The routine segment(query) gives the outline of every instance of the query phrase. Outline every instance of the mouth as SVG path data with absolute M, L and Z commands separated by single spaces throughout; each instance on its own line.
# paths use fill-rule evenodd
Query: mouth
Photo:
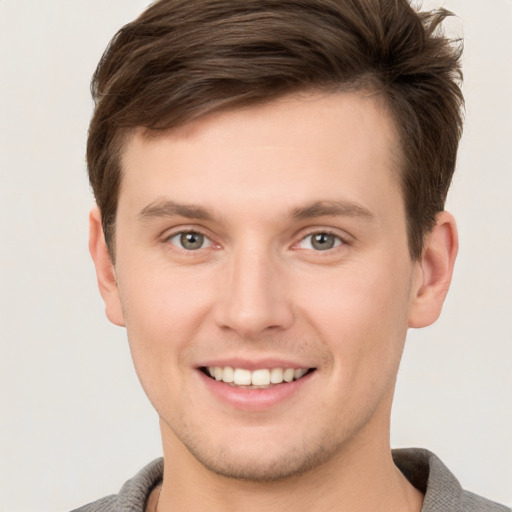
M 231 386 L 246 389 L 265 389 L 299 380 L 316 370 L 316 368 L 264 368 L 252 370 L 241 368 L 210 366 L 199 368 L 200 371 L 210 378 L 217 381 L 221 381 Z

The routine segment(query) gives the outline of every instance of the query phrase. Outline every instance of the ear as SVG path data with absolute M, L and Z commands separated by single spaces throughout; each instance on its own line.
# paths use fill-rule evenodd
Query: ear
M 108 319 L 114 324 L 120 326 L 124 326 L 124 321 L 114 265 L 107 247 L 102 227 L 101 219 L 101 215 L 98 207 L 94 207 L 91 211 L 89 217 L 89 250 L 95 266 L 99 290 L 105 304 L 105 311 Z
M 458 249 L 458 238 L 455 220 L 450 213 L 443 211 L 437 215 L 435 225 L 425 238 L 421 259 L 418 263 L 418 274 L 412 291 L 413 295 L 409 317 L 409 327 L 419 328 L 430 325 L 438 319 L 450 285 L 455 261 Z

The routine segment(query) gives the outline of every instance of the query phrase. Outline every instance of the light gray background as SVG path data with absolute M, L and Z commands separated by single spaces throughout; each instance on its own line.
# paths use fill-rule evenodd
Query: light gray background
M 131 364 L 124 331 L 107 323 L 87 249 L 87 213 L 93 202 L 88 186 L 84 161 L 86 131 L 92 106 L 87 85 L 107 41 L 121 25 L 135 17 L 148 2 L 141 0 L 0 0 L 0 322 L 1 332 L 0 381 L 0 511 L 65 511 L 119 489 L 122 483 L 161 451 L 156 414 L 141 391 Z M 400 374 L 394 413 L 392 441 L 394 446 L 426 446 L 436 452 L 457 475 L 466 488 L 512 505 L 512 270 L 512 170 L 511 161 L 512 109 L 512 3 L 507 0 L 455 0 L 443 2 L 461 17 L 452 27 L 465 35 L 465 91 L 467 99 L 467 121 L 449 206 L 459 221 L 461 248 L 451 291 L 441 320 L 433 328 L 411 332 Z

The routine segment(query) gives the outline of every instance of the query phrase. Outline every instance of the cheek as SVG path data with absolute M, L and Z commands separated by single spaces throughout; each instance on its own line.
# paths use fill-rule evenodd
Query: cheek
M 409 281 L 403 270 L 396 273 L 397 278 L 393 278 L 393 269 L 386 273 L 378 269 L 372 270 L 370 266 L 364 266 L 363 270 L 348 268 L 333 272 L 326 286 L 306 286 L 299 292 L 302 298 L 301 313 L 318 332 L 318 336 L 335 356 L 335 364 L 343 367 L 343 374 L 361 372 L 382 372 L 385 367 L 396 367 L 400 358 L 407 329 L 407 315 L 409 299 Z
M 159 337 L 167 332 L 171 332 L 177 335 L 189 333 L 197 324 L 197 316 L 201 314 L 211 300 L 212 290 L 216 290 L 216 283 L 212 283 L 211 274 L 194 270 L 178 268 L 173 268 L 169 265 L 149 261 L 145 266 L 134 266 L 119 274 L 120 290 L 120 295 L 128 331 L 140 330 L 144 337 L 150 339 Z
M 154 264 L 150 271 L 142 269 L 119 273 L 120 294 L 131 353 L 137 373 L 147 394 L 151 395 L 151 387 L 155 390 L 161 387 L 163 381 L 175 388 L 180 385 L 179 375 L 181 370 L 189 367 L 189 355 L 193 349 L 202 318 L 207 314 L 211 300 L 210 288 L 199 275 L 194 278 L 179 272 L 160 268 Z

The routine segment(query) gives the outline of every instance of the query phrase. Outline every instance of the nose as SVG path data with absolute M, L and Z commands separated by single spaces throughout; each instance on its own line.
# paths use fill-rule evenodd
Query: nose
M 232 255 L 223 276 L 224 281 L 220 283 L 221 289 L 215 315 L 217 325 L 223 329 L 234 331 L 241 337 L 245 339 L 253 339 L 270 331 L 277 331 L 289 328 L 293 321 L 293 310 L 288 290 L 285 274 L 279 266 L 270 255 L 261 253 L 253 249 L 247 248 Z

